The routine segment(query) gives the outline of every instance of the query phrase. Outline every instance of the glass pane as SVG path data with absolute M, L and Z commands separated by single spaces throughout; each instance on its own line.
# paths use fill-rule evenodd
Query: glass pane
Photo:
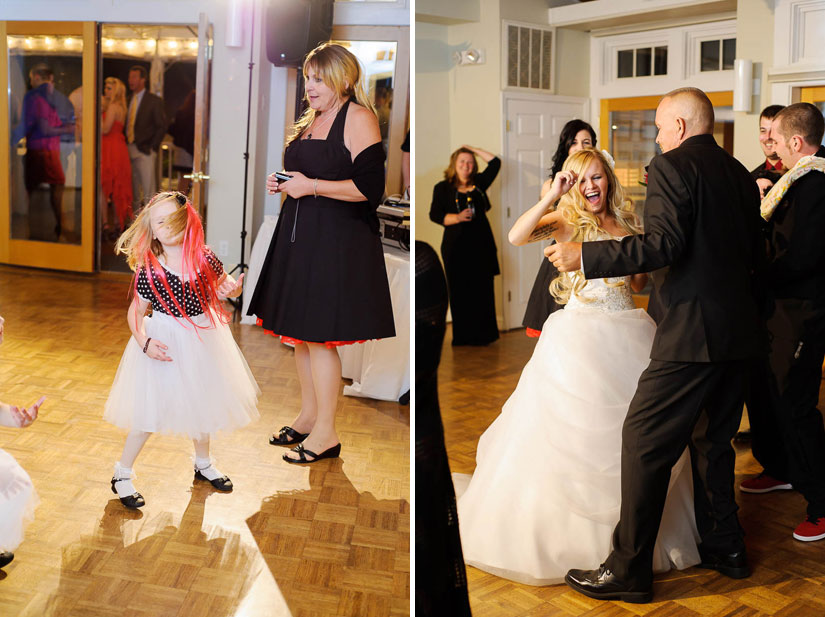
M 821 101 L 814 103 L 823 115 L 825 115 L 825 102 Z M 825 135 L 823 135 L 822 144 L 820 145 L 825 145 Z
M 386 41 L 337 41 L 341 44 L 346 46 L 359 60 L 364 68 L 365 80 L 364 84 L 370 99 L 376 107 L 384 148 L 388 153 L 388 140 L 395 79 L 395 60 L 397 49 L 397 43 Z
M 718 71 L 720 68 L 720 40 L 712 40 L 710 41 L 703 41 L 701 44 L 701 71 Z
M 723 59 L 722 65 L 722 69 L 725 70 L 733 69 L 736 50 L 736 38 L 726 39 L 722 41 L 722 45 L 723 51 L 722 55 Z
M 651 75 L 651 61 L 652 59 L 651 48 L 641 48 L 636 50 L 636 76 L 647 76 Z
M 724 149 L 733 156 L 734 115 L 732 106 L 714 107 L 714 113 L 715 119 L 713 135 L 718 145 Z
M 654 75 L 667 75 L 667 64 L 668 48 L 665 46 L 654 48 Z
M 114 244 L 120 234 L 131 222 L 134 215 L 155 192 L 162 190 L 179 190 L 190 193 L 190 181 L 181 177 L 193 171 L 194 111 L 197 52 L 197 26 L 104 24 L 101 33 L 101 98 L 98 218 L 98 252 L 101 271 L 129 271 L 125 259 L 114 254 Z M 164 118 L 164 125 L 140 129 L 153 136 L 149 154 L 128 143 L 129 112 L 133 95 L 142 92 L 135 119 L 143 106 L 146 93 L 160 97 Z M 146 81 L 142 81 L 140 71 L 133 71 L 137 67 L 145 71 Z M 135 134 L 135 143 L 144 142 L 146 138 Z M 137 79 L 130 79 L 135 72 Z
M 622 50 L 618 52 L 618 78 L 633 77 L 633 64 L 634 60 L 633 56 L 634 52 L 633 50 Z
M 610 113 L 610 138 L 608 148 L 615 160 L 615 172 L 627 195 L 633 200 L 638 214 L 642 217 L 646 192 L 645 179 L 645 167 L 658 152 L 656 144 L 655 109 L 632 111 L 615 111 Z
M 11 143 L 10 147 L 11 183 L 10 189 L 11 216 L 10 227 L 12 239 L 81 244 L 81 179 L 82 146 L 80 140 L 82 65 L 83 40 L 75 36 L 7 36 L 9 51 L 9 98 Z

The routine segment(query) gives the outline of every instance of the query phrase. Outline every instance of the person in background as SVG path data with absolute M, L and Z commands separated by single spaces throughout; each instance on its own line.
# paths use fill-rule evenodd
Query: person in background
M 136 213 L 156 192 L 156 172 L 155 167 L 157 154 L 166 131 L 167 124 L 165 119 L 162 99 L 146 90 L 147 74 L 145 67 L 135 65 L 129 70 L 128 84 L 132 95 L 128 104 L 125 130 L 132 169 L 133 197 L 133 209 Z
M 754 435 L 766 435 L 780 429 L 769 442 L 771 459 L 763 451 L 758 459 L 765 467 L 761 475 L 742 483 L 744 492 L 768 492 L 747 490 L 757 484 L 768 490 L 782 489 L 789 482 L 807 500 L 807 518 L 794 529 L 793 538 L 802 541 L 825 540 L 825 428 L 818 405 L 825 354 L 825 223 L 825 149 L 820 145 L 825 131 L 825 120 L 817 107 L 809 103 L 796 103 L 782 109 L 773 119 L 770 134 L 782 163 L 789 170 L 761 203 L 762 216 L 768 223 L 769 253 L 765 279 L 767 287 L 767 326 L 770 343 L 769 359 L 772 378 L 768 381 L 771 399 L 766 407 L 771 416 L 751 418 Z M 780 466 L 779 470 L 766 466 L 773 462 Z M 758 423 L 764 419 L 771 423 L 766 426 Z
M 107 77 L 104 82 L 104 93 L 101 104 L 102 115 L 101 130 L 101 180 L 100 203 L 104 235 L 111 235 L 114 241 L 128 226 L 133 216 L 132 203 L 132 174 L 130 158 L 123 130 L 126 119 L 126 88 L 122 81 L 114 77 Z M 117 230 L 110 223 L 108 205 L 111 200 L 117 219 Z
M 782 176 L 788 170 L 784 166 L 781 159 L 776 151 L 776 144 L 770 133 L 773 118 L 785 107 L 781 105 L 771 105 L 762 110 L 759 121 L 759 141 L 766 160 L 750 172 L 760 189 L 760 196 L 764 197 L 770 189 Z
M 311 464 L 340 456 L 342 446 L 335 426 L 342 367 L 336 347 L 395 336 L 392 305 L 376 211 L 383 197 L 385 184 L 385 154 L 375 113 L 362 85 L 363 74 L 358 59 L 343 46 L 325 42 L 309 53 L 304 62 L 306 111 L 293 126 L 284 151 L 285 180 L 270 174 L 265 185 L 270 194 L 287 193 L 248 311 L 268 333 L 294 345 L 296 366 L 301 388 L 300 411 L 290 426 L 284 426 L 268 440 L 271 445 L 292 448 L 282 458 L 290 464 Z
M 444 173 L 445 179 L 435 185 L 429 216 L 431 220 L 445 228 L 441 248 L 449 289 L 453 334 L 452 345 L 485 345 L 499 339 L 495 305 L 494 277 L 500 273 L 493 234 L 486 214 L 491 206 L 486 193 L 500 170 L 501 162 L 498 157 L 480 148 L 464 145 L 452 153 L 449 164 Z M 476 154 L 487 163 L 486 169 L 479 173 Z
M 540 266 L 531 291 L 523 320 L 527 336 L 538 339 L 543 326 L 549 315 L 562 307 L 556 302 L 549 289 L 551 282 L 558 276 L 558 272 L 548 260 L 542 257 Z M 582 120 L 575 119 L 566 123 L 561 132 L 557 149 L 553 157 L 553 162 L 549 178 L 545 181 L 541 189 L 540 197 L 544 197 L 551 187 L 553 179 L 561 169 L 567 158 L 577 151 L 588 148 L 595 148 L 597 141 L 595 132 L 591 125 Z

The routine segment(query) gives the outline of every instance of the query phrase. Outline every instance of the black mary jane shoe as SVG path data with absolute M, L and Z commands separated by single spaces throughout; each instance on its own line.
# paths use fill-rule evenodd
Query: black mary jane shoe
M 300 433 L 291 427 L 289 426 L 284 426 L 278 432 L 277 436 L 274 435 L 270 437 L 269 441 L 270 445 L 287 447 L 296 445 L 304 441 L 309 435 L 309 433 Z
M 290 464 L 311 464 L 323 459 L 332 458 L 336 458 L 340 457 L 341 447 L 340 443 L 318 454 L 317 454 L 307 449 L 301 444 L 292 449 L 292 451 L 298 453 L 300 458 L 298 459 L 292 459 L 286 454 L 283 455 L 283 459 Z M 313 458 L 308 459 L 307 456 L 308 455 Z
M 13 561 L 14 557 L 14 553 L 10 551 L 0 552 L 0 568 L 3 568 Z
M 234 487 L 232 481 L 225 475 L 224 475 L 213 480 L 211 480 L 204 476 L 198 468 L 195 468 L 194 473 L 194 479 L 208 482 L 217 490 L 223 492 L 231 492 Z
M 124 506 L 131 509 L 136 509 L 145 506 L 145 501 L 143 497 L 140 493 L 136 492 L 131 495 L 124 497 L 119 497 L 119 499 Z M 127 478 L 116 479 L 114 476 L 111 481 L 111 488 L 113 493 L 118 494 L 115 485 L 118 481 L 131 479 Z
M 618 600 L 631 603 L 649 603 L 652 598 L 652 591 L 648 589 L 633 589 L 632 586 L 619 579 L 605 564 L 601 564 L 598 570 L 587 570 L 573 569 L 569 570 L 564 579 L 568 586 L 586 596 L 601 600 Z

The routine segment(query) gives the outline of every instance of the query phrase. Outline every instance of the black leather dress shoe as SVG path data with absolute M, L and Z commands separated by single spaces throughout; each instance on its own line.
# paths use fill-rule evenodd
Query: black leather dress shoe
M 4 567 L 11 563 L 14 558 L 14 553 L 9 551 L 0 552 L 0 568 Z
M 601 600 L 618 600 L 631 603 L 646 603 L 651 601 L 653 592 L 649 589 L 638 589 L 618 579 L 615 574 L 602 563 L 598 570 L 583 570 L 575 569 L 569 570 L 565 577 L 565 581 L 571 588 L 588 597 Z
M 701 562 L 698 567 L 706 569 L 713 569 L 729 577 L 736 579 L 741 579 L 749 577 L 751 573 L 750 569 L 747 563 L 746 553 L 744 548 L 738 551 L 725 553 L 717 551 L 705 550 L 700 545 L 699 552 Z

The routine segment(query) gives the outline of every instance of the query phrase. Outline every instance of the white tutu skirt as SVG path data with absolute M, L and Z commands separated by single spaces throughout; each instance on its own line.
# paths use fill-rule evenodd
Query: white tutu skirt
M 33 518 L 35 509 L 39 501 L 29 476 L 10 454 L 0 448 L 0 551 L 13 551 L 19 546 L 23 539 L 24 528 Z
M 642 309 L 609 312 L 586 308 L 557 311 L 548 318 L 531 359 L 525 367 L 516 388 L 496 420 L 481 436 L 477 451 L 477 466 L 472 477 L 455 473 L 459 525 L 465 562 L 483 570 L 527 585 L 559 584 L 570 568 L 597 569 L 610 552 L 612 534 L 620 514 L 621 433 L 623 422 L 640 375 L 647 365 L 656 325 Z M 675 467 L 655 553 L 654 571 L 688 567 L 699 562 L 689 457 L 686 451 Z
M 201 439 L 218 431 L 239 428 L 259 418 L 257 399 L 260 391 L 250 370 L 228 327 L 216 321 L 218 327 L 194 329 L 187 321 L 156 312 L 152 316 L 143 318 L 146 335 L 168 347 L 165 353 L 173 360 L 169 362 L 150 359 L 132 336 L 127 344 L 105 406 L 104 419 L 117 426 L 129 430 L 187 435 L 194 439 Z M 192 319 L 199 325 L 209 325 L 208 316 L 201 315 Z

